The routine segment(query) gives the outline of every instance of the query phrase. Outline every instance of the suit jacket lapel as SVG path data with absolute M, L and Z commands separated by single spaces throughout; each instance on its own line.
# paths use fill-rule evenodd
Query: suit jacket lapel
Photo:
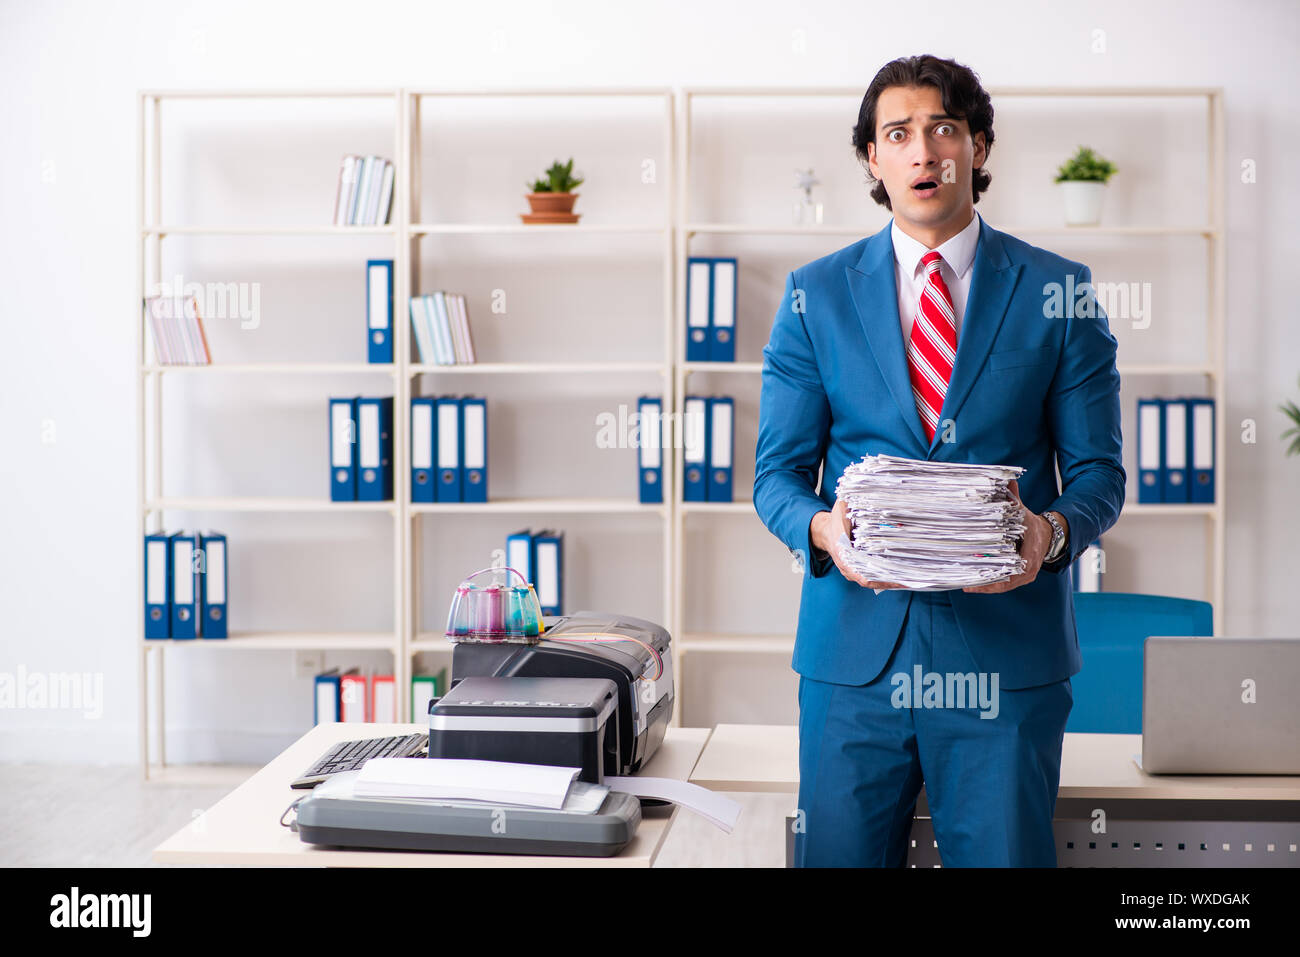
M 856 265 L 845 267 L 853 303 L 882 378 L 916 441 L 915 458 L 930 458 L 943 444 L 943 419 L 956 419 L 994 343 L 1022 267 L 1011 264 L 1002 245 L 1001 234 L 980 217 L 980 242 L 976 245 L 971 283 L 957 344 L 957 354 L 933 442 L 927 443 L 907 369 L 907 356 L 898 311 L 898 289 L 894 266 L 894 245 L 889 225 L 869 239 Z
M 902 338 L 898 306 L 894 253 L 890 229 L 888 225 L 868 240 L 857 264 L 844 268 L 858 318 L 870 345 L 870 350 L 904 421 L 908 423 L 915 441 L 914 457 L 920 457 L 927 444 L 912 389 Z
M 1005 316 L 1011 296 L 1022 267 L 1010 263 L 1000 238 L 1001 234 L 987 225 L 981 218 L 980 235 L 972 268 L 973 273 L 960 333 L 953 370 L 940 416 L 940 427 L 936 432 L 930 451 L 942 445 L 943 419 L 955 420 L 983 365 Z

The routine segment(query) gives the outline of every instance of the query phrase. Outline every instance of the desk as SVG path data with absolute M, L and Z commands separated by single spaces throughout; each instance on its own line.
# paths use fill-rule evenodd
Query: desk
M 1060 866 L 1187 867 L 1260 866 L 1300 867 L 1300 776 L 1147 775 L 1136 766 L 1132 756 L 1141 754 L 1141 735 L 1065 733 L 1054 827 Z M 718 725 L 688 780 L 711 790 L 798 794 L 798 734 L 796 726 Z M 933 867 L 939 860 L 923 789 L 918 800 L 908 864 Z M 793 835 L 787 826 L 787 849 L 793 844 Z
M 647 809 L 632 841 L 618 856 L 599 858 L 338 849 L 303 844 L 296 833 L 278 823 L 287 806 L 308 792 L 289 788 L 292 781 L 338 741 L 412 733 L 426 730 L 425 726 L 412 724 L 333 724 L 319 724 L 218 803 L 153 850 L 153 858 L 157 863 L 184 865 L 283 866 L 321 867 L 340 866 L 444 867 L 593 866 L 651 867 L 679 809 Z M 669 728 L 662 745 L 641 773 L 651 776 L 686 779 L 711 735 L 709 729 Z

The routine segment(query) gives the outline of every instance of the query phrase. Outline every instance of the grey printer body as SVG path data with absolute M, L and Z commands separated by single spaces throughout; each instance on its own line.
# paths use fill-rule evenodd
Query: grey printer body
M 453 652 L 451 688 L 468 677 L 609 678 L 618 690 L 617 719 L 609 722 L 610 731 L 617 730 L 605 743 L 605 775 L 630 775 L 641 769 L 658 750 L 672 716 L 674 693 L 670 635 L 664 628 L 651 622 L 627 616 L 585 610 L 570 615 L 544 619 L 545 631 L 537 643 L 493 642 L 458 642 Z M 631 636 L 655 649 L 662 662 L 662 670 L 651 651 L 634 641 L 560 641 L 565 635 L 582 635 L 588 632 Z
M 429 705 L 428 758 L 483 760 L 579 768 L 579 780 L 602 785 L 608 756 L 618 757 L 617 688 L 613 680 L 601 678 L 473 677 L 462 679 L 445 696 Z

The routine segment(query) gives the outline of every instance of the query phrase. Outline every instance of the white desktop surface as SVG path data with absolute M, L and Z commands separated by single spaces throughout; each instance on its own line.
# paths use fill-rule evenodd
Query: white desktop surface
M 329 724 L 317 725 L 239 787 L 156 848 L 152 856 L 157 863 L 183 865 L 272 866 L 493 867 L 652 866 L 679 809 L 675 807 L 661 817 L 643 817 L 634 838 L 619 855 L 604 858 L 369 850 L 325 848 L 302 843 L 297 834 L 278 822 L 291 803 L 309 792 L 291 789 L 290 784 L 334 744 L 345 740 L 413 733 L 427 729 L 416 724 Z M 687 780 L 711 734 L 708 728 L 669 728 L 662 745 L 640 774 Z
M 1221 800 L 1300 800 L 1300 775 L 1148 775 L 1134 764 L 1133 755 L 1141 755 L 1141 734 L 1065 733 L 1058 798 Z M 717 725 L 690 777 L 690 782 L 715 791 L 798 793 L 798 729 L 794 725 Z

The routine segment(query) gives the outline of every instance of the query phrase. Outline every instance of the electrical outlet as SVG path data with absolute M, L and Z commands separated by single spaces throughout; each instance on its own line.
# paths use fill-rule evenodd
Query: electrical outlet
M 324 655 L 323 651 L 312 650 L 314 651 L 294 651 L 294 676 L 300 678 L 313 678 L 324 670 Z

